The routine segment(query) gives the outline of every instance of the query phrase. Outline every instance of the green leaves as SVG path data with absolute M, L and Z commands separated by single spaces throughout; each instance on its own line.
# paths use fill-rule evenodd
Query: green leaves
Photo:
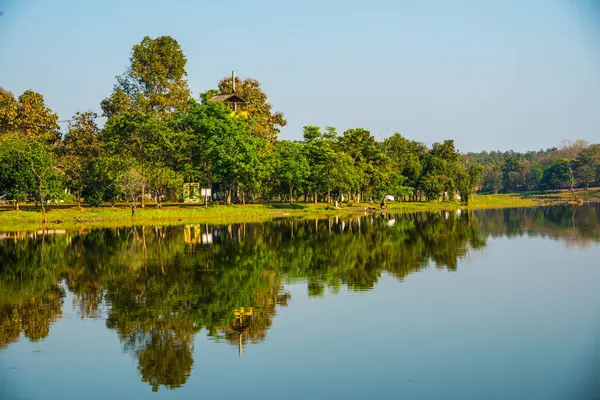
M 190 95 L 189 89 L 185 78 L 186 74 L 185 67 L 187 61 L 177 41 L 169 36 L 162 36 L 155 39 L 145 37 L 142 42 L 133 46 L 129 69 L 125 74 L 117 78 L 117 82 L 111 96 L 102 102 L 103 115 L 110 118 L 117 115 L 134 110 L 158 113 L 167 118 L 173 112 L 186 109 Z
M 283 141 L 277 143 L 275 149 L 275 155 L 276 159 L 275 172 L 276 179 L 289 190 L 289 199 L 292 203 L 293 191 L 294 188 L 305 184 L 310 174 L 310 167 L 303 148 L 303 144 L 295 142 Z
M 5 194 L 7 198 L 19 201 L 39 201 L 43 202 L 60 198 L 63 194 L 61 177 L 62 171 L 58 169 L 56 156 L 45 142 L 28 138 L 22 138 L 16 135 L 6 135 L 0 139 L 0 179 L 0 193 Z

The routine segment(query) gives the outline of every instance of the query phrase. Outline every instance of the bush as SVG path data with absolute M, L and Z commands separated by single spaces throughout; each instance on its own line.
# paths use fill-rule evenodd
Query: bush
M 91 193 L 90 193 L 85 197 L 85 201 L 92 207 L 97 207 L 101 205 L 103 201 L 103 193 L 96 191 Z

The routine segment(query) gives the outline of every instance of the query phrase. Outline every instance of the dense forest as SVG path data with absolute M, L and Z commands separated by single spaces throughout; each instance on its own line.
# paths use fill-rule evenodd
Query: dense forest
M 157 202 L 182 200 L 183 182 L 196 182 L 204 186 L 219 184 L 212 200 L 229 203 L 285 201 L 378 201 L 388 194 L 402 200 L 423 201 L 432 200 L 468 202 L 470 194 L 477 189 L 491 192 L 558 189 L 597 184 L 600 174 L 600 146 L 578 142 L 565 148 L 524 154 L 499 152 L 460 155 L 451 139 L 428 146 L 396 134 L 378 142 L 366 128 L 349 129 L 340 134 L 334 127 L 305 126 L 300 141 L 278 140 L 279 129 L 287 124 L 283 114 L 274 111 L 258 81 L 254 79 L 224 78 L 213 88 L 193 98 L 186 80 L 186 58 L 176 39 L 164 35 L 155 39 L 147 37 L 133 47 L 128 68 L 116 81 L 113 91 L 100 104 L 105 122 L 101 127 L 97 122 L 98 114 L 92 111 L 77 112 L 69 121 L 64 132 L 60 128 L 57 114 L 47 107 L 41 94 L 28 90 L 18 97 L 0 87 L 0 198 L 13 201 L 17 208 L 21 202 L 35 202 L 43 206 L 53 200 L 85 201 L 91 207 L 107 202 L 127 201 L 132 209 L 150 199 Z M 245 116 L 233 111 L 224 103 L 212 100 L 216 94 L 234 93 L 249 103 Z
M 483 173 L 479 190 L 492 193 L 505 192 L 539 191 L 580 187 L 587 188 L 600 185 L 600 144 L 590 144 L 582 140 L 565 141 L 561 147 L 523 153 L 511 151 L 502 153 L 498 151 L 475 153 L 468 153 L 462 156 L 467 162 L 483 166 Z

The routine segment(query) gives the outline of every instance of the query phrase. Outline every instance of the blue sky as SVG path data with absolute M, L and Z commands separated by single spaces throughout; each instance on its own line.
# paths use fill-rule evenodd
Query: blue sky
M 188 82 L 195 97 L 235 69 L 240 77 L 250 76 L 261 81 L 275 109 L 283 112 L 289 123 L 282 131 L 281 139 L 300 139 L 303 125 L 334 125 L 341 131 L 353 127 L 365 127 L 380 139 L 396 132 L 428 144 L 452 137 L 461 151 L 542 149 L 558 145 L 563 139 L 584 139 L 600 143 L 600 9 L 596 0 L 438 0 L 252 1 L 58 1 L 0 0 L 0 85 L 18 94 L 29 88 L 44 94 L 47 104 L 66 120 L 79 110 L 93 109 L 100 112 L 99 102 L 110 94 L 116 76 L 125 70 L 132 45 L 146 36 L 170 35 L 177 39 L 187 57 Z

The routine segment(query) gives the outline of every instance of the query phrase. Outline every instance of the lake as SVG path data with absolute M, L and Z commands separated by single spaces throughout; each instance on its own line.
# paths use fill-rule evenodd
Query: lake
M 165 226 L 42 232 L 0 232 L 0 399 L 238 399 L 600 399 L 600 205 L 589 204 L 582 206 L 387 215 L 377 213 L 316 220 L 285 219 L 255 224 Z

